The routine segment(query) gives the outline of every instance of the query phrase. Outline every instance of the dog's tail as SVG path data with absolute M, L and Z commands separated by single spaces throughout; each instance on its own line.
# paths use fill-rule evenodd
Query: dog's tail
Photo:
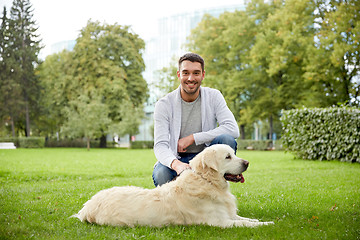
M 92 211 L 90 210 L 92 209 L 89 203 L 92 201 L 90 200 L 84 204 L 82 209 L 77 213 L 69 217 L 72 218 L 77 218 L 82 222 L 86 221 L 90 223 L 94 222 L 95 221 L 93 215 L 94 215 Z
M 81 222 L 82 220 L 79 214 L 77 214 L 79 213 L 75 214 L 69 217 L 70 218 L 78 218 Z

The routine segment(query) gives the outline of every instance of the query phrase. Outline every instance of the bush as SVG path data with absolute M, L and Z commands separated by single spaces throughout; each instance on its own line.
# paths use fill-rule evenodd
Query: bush
M 0 138 L 0 142 L 13 142 L 16 147 L 19 148 L 41 148 L 45 147 L 45 138 L 43 137 L 18 137 L 12 138 L 14 137 L 10 137 L 8 138 Z
M 19 138 L 15 137 L 2 137 L 1 139 L 0 137 L 0 142 L 10 142 L 14 143 L 14 144 L 18 149 L 19 145 L 20 147 Z
M 272 149 L 271 145 L 272 141 L 270 140 L 237 140 L 238 145 L 238 149 L 241 150 L 247 149 L 250 150 L 270 150 Z
M 19 147 L 22 148 L 41 148 L 45 147 L 45 138 L 43 137 L 23 137 L 19 138 Z
M 298 156 L 304 159 L 335 160 L 354 162 L 360 162 L 360 109 L 343 107 L 339 108 L 327 108 L 323 109 L 319 108 L 282 111 L 281 120 L 283 127 L 282 143 L 287 150 L 296 152 Z
M 152 141 L 135 141 L 131 143 L 131 149 L 149 149 L 153 148 L 154 142 Z
M 85 148 L 87 147 L 87 143 L 86 140 L 80 139 L 66 139 L 68 138 L 63 139 L 59 139 L 59 140 L 51 138 L 47 138 L 46 141 L 45 146 L 48 147 L 56 147 L 75 148 Z M 100 144 L 98 140 L 91 140 L 90 143 L 90 147 L 93 148 L 98 148 Z

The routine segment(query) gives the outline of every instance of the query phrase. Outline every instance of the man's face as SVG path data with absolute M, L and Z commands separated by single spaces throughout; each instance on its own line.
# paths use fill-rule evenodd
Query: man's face
M 181 87 L 181 97 L 182 97 L 184 101 L 189 101 L 187 102 L 193 101 L 198 97 L 201 83 L 205 75 L 205 71 L 202 71 L 201 64 L 198 62 L 193 62 L 186 60 L 181 63 L 179 71 L 177 71 L 177 75 L 180 81 Z

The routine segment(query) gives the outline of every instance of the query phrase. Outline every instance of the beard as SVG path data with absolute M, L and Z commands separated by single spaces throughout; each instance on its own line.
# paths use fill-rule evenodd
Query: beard
M 182 88 L 185 93 L 189 95 L 193 95 L 198 93 L 200 87 L 201 81 L 195 81 L 197 82 L 193 82 L 187 83 L 188 82 L 182 83 Z

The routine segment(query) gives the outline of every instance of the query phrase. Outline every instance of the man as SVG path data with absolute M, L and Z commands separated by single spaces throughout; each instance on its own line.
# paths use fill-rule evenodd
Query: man
M 179 88 L 168 94 L 157 102 L 155 106 L 154 117 L 154 151 L 158 162 L 154 165 L 153 178 L 155 186 L 161 185 L 172 180 L 183 171 L 190 168 L 189 161 L 206 147 L 215 144 L 228 144 L 236 151 L 237 144 L 235 138 L 239 137 L 239 131 L 238 126 L 233 115 L 227 106 L 224 98 L 218 90 L 205 87 L 200 87 L 205 76 L 204 61 L 201 56 L 193 53 L 187 53 L 179 59 L 179 68 L 177 72 L 177 76 L 180 82 Z

